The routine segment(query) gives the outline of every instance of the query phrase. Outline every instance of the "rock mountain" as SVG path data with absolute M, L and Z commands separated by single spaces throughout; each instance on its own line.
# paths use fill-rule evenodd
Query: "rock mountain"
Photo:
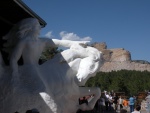
M 105 72 L 115 71 L 124 69 L 125 70 L 133 70 L 142 71 L 146 71 L 146 70 L 150 72 L 150 63 L 146 61 L 142 60 L 132 60 L 131 57 L 131 53 L 123 48 L 107 49 L 107 46 L 105 42 L 101 43 L 95 43 L 91 45 L 96 48 L 100 51 L 102 51 L 103 55 L 103 57 L 104 61 L 105 61 L 103 65 L 100 69 L 100 71 Z

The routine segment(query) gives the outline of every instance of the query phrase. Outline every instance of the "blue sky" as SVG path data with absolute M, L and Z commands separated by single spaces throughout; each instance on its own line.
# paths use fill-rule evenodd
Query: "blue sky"
M 63 39 L 78 40 L 89 40 L 92 42 L 106 42 L 108 49 L 113 48 L 123 48 L 129 51 L 131 55 L 132 60 L 145 60 L 150 62 L 150 0 L 23 0 L 24 3 L 28 5 L 31 9 L 43 19 L 47 22 L 46 27 L 41 30 L 41 36 L 45 35 L 51 38 Z

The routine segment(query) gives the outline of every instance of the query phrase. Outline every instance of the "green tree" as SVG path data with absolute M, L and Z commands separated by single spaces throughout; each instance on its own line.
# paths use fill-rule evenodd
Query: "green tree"
M 119 70 L 121 71 L 104 72 L 98 72 L 95 77 L 90 78 L 86 83 L 85 86 L 96 86 L 100 87 L 102 91 L 106 90 L 109 91 L 113 90 L 117 92 L 125 92 L 127 96 L 128 95 L 131 95 L 129 94 L 135 95 L 142 91 L 149 90 L 150 88 L 150 72 L 146 71 L 140 72 L 142 71 L 137 71 L 133 70 L 129 71 L 130 70 Z

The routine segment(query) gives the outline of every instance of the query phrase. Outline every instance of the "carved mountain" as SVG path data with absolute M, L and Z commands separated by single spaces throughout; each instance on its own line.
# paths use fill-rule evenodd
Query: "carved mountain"
M 107 46 L 105 42 L 101 43 L 95 43 L 91 45 L 96 48 L 100 51 L 102 51 L 103 55 L 103 57 L 104 61 L 105 61 L 103 65 L 100 69 L 100 71 L 105 72 L 115 71 L 124 69 L 125 70 L 129 70 L 146 71 L 150 71 L 150 63 L 148 61 L 140 60 L 132 60 L 131 57 L 131 53 L 123 48 L 117 48 L 111 49 L 107 49 Z

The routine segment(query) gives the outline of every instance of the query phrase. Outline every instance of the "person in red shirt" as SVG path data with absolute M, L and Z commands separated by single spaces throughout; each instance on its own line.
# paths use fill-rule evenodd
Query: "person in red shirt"
M 124 109 L 127 109 L 129 104 L 127 99 L 125 98 L 123 101 L 123 105 Z

